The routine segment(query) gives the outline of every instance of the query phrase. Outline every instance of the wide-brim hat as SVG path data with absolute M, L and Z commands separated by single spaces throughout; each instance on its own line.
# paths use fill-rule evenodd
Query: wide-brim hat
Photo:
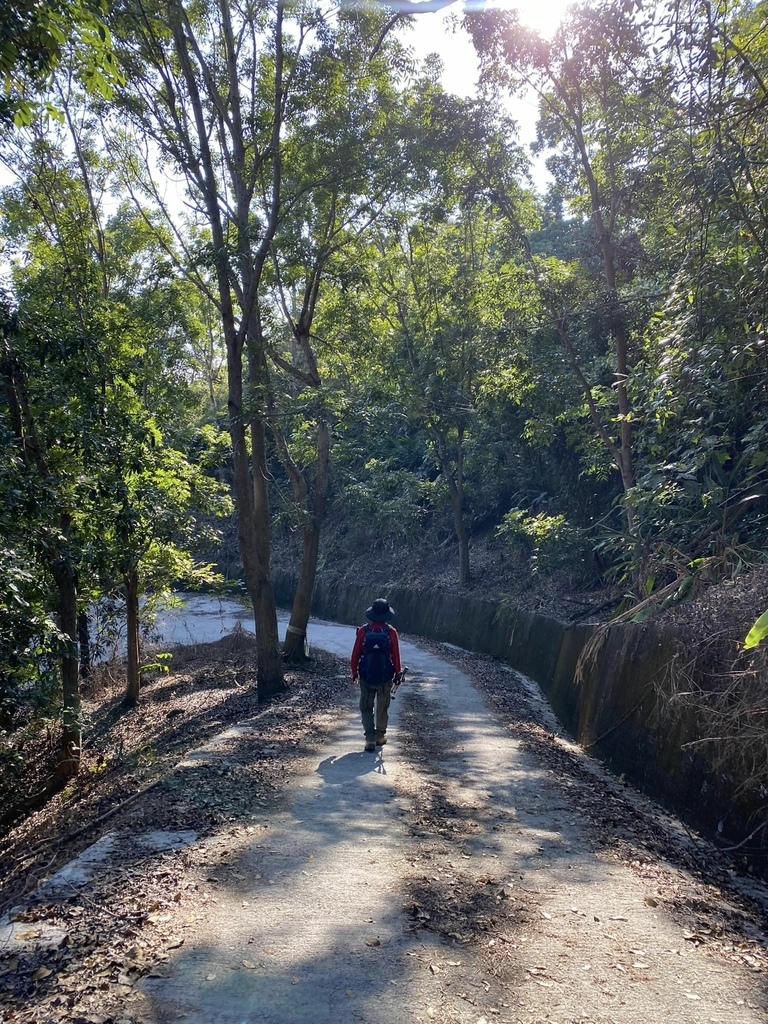
M 390 617 L 394 615 L 394 609 L 391 608 L 387 600 L 382 598 L 377 598 L 366 611 L 366 617 L 369 621 L 376 622 L 384 622 Z

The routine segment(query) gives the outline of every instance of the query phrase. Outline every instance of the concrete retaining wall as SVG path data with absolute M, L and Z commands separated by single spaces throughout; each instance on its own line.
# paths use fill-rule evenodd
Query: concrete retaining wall
M 711 833 L 718 831 L 738 842 L 756 828 L 758 806 L 739 796 L 740 780 L 724 778 L 701 756 L 684 749 L 684 744 L 697 738 L 696 720 L 690 715 L 671 723 L 669 716 L 660 714 L 667 695 L 668 668 L 676 653 L 676 634 L 653 622 L 612 626 L 584 682 L 577 684 L 573 675 L 580 653 L 596 627 L 568 626 L 552 618 L 488 598 L 386 586 L 373 593 L 370 587 L 320 579 L 315 587 L 313 614 L 351 624 L 360 624 L 373 597 L 385 595 L 396 610 L 395 624 L 400 632 L 446 642 L 498 658 L 538 682 L 563 725 L 578 742 L 602 758 L 616 771 L 698 828 Z M 768 865 L 768 829 L 762 829 L 763 840 L 756 836 L 749 847 L 756 865 Z M 280 605 L 290 606 L 294 587 L 290 577 L 278 575 L 274 581 Z

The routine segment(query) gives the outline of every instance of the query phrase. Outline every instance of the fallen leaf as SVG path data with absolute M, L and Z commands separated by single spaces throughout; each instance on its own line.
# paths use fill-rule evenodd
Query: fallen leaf
M 433 975 L 438 975 L 436 974 L 440 973 L 440 969 L 437 965 L 433 964 L 430 964 L 430 970 Z
M 182 946 L 184 942 L 184 937 L 177 936 L 170 939 L 166 947 L 168 949 L 174 949 L 178 948 Z
M 356 994 L 354 990 L 350 989 L 346 989 L 345 993 L 347 997 L 351 999 L 355 998 Z
M 39 967 L 32 975 L 32 980 L 36 981 L 44 979 L 48 977 L 53 973 L 52 969 L 45 967 Z
M 370 947 L 377 947 L 381 945 L 379 938 L 372 939 L 366 940 L 366 945 Z
M 249 970 L 253 970 L 257 969 L 257 965 L 251 961 L 243 959 L 242 965 Z
M 690 993 L 684 993 L 685 997 L 691 1000 L 700 1000 L 701 998 L 699 995 Z

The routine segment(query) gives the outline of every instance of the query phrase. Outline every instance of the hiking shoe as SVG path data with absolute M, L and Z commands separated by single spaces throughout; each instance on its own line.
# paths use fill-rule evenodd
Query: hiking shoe
M 375 743 L 376 746 L 382 746 L 387 743 L 387 739 L 385 735 L 383 735 L 376 738 Z
M 366 741 L 364 749 L 365 752 L 375 752 L 375 744 L 372 740 L 370 741 Z

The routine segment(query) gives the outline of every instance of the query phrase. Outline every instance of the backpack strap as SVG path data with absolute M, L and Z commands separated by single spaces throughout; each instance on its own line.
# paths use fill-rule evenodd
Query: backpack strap
M 366 636 L 370 633 L 376 633 L 380 631 L 373 629 L 373 623 L 368 621 L 361 627 L 364 631 L 364 636 Z M 381 623 L 385 629 L 383 631 L 388 634 L 391 628 L 388 623 Z

